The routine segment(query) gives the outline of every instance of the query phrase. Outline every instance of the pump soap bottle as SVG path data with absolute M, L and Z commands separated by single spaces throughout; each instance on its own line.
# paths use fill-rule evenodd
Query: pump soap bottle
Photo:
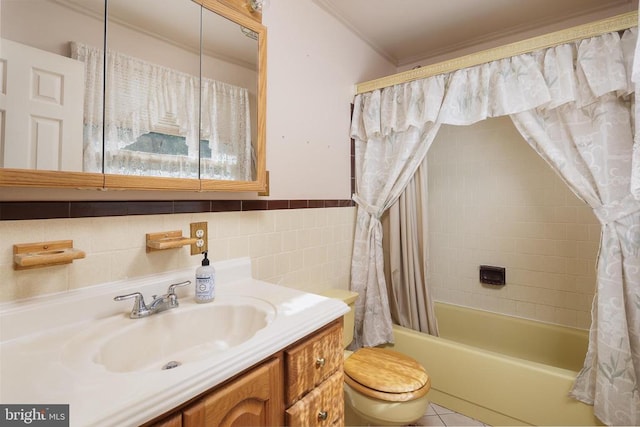
M 204 303 L 213 301 L 215 297 L 215 285 L 216 275 L 214 267 L 210 265 L 209 259 L 207 257 L 207 251 L 203 252 L 204 258 L 202 261 L 201 266 L 196 269 L 195 292 L 195 301 L 198 303 Z

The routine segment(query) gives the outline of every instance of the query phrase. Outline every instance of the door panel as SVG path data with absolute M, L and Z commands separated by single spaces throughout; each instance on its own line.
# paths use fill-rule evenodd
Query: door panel
M 3 91 L 0 97 L 0 109 L 3 113 L 0 138 L 2 142 L 1 166 L 6 168 L 52 170 L 83 171 L 83 130 L 84 66 L 81 62 L 27 46 L 3 38 L 1 42 L 2 86 Z

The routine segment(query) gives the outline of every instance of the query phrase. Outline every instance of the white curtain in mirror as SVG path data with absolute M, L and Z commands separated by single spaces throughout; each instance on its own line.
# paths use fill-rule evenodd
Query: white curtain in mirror
M 202 79 L 202 103 L 204 107 L 202 111 L 201 130 L 201 138 L 208 140 L 211 151 L 211 158 L 201 157 L 202 178 L 243 180 L 248 181 L 252 180 L 253 151 L 251 141 L 251 133 L 249 93 L 246 89 L 209 79 Z
M 200 140 L 206 140 L 211 151 L 211 158 L 204 161 L 210 171 L 206 178 L 244 180 L 251 176 L 251 132 L 249 98 L 247 89 L 185 73 L 113 51 L 107 51 L 106 72 L 104 140 L 105 173 L 199 178 Z M 102 73 L 104 60 L 102 50 L 75 42 L 72 45 L 72 57 L 84 62 L 86 71 L 85 112 L 85 171 L 101 172 L 101 165 L 103 116 L 100 102 L 103 88 Z M 125 150 L 142 136 L 151 132 L 183 137 L 187 148 L 187 154 L 162 154 Z M 205 127 L 201 135 L 200 116 Z M 203 90 L 201 103 L 201 84 Z
M 102 173 L 102 155 L 103 150 L 102 146 L 103 132 L 103 67 L 104 61 L 103 54 L 103 50 L 95 48 L 75 42 L 71 42 L 71 57 L 84 63 L 85 71 L 84 112 L 83 167 L 85 172 L 89 172 Z

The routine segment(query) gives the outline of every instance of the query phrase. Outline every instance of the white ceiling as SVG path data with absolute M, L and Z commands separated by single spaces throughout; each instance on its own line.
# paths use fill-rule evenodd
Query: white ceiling
M 202 47 L 205 54 L 252 69 L 257 69 L 257 41 L 246 36 L 241 30 L 241 26 L 228 19 L 206 10 L 202 15 L 202 34 L 200 30 L 200 5 L 190 1 L 182 0 L 109 0 L 108 5 L 109 22 L 118 24 L 165 41 L 194 52 L 199 52 L 202 37 Z M 104 19 L 104 0 L 48 0 L 100 19 Z M 108 37 L 118 30 L 114 27 L 107 30 Z M 157 7 L 160 1 L 163 7 Z
M 422 65 L 443 60 L 447 53 L 458 52 L 464 54 L 543 34 L 560 29 L 635 10 L 638 6 L 638 0 L 312 0 L 340 20 L 355 33 L 386 58 L 399 67 L 424 61 Z

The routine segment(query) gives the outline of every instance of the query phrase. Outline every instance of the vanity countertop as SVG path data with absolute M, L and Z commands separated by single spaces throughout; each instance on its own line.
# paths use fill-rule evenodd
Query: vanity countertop
M 142 319 L 128 319 L 133 301 L 113 302 L 114 296 L 141 290 L 148 302 L 151 294 L 165 294 L 168 284 L 194 279 L 195 267 L 163 274 L 110 283 L 79 290 L 0 305 L 0 404 L 69 404 L 70 426 L 134 426 L 153 419 L 252 366 L 348 312 L 348 307 L 340 301 L 251 278 L 251 267 L 249 257 L 214 263 L 217 272 L 216 299 L 209 304 L 196 304 L 193 299 L 193 285 L 177 289 L 180 307 Z M 213 307 L 226 301 L 240 301 L 250 305 L 252 300 L 269 309 L 268 324 L 245 341 L 220 351 L 206 351 L 173 369 L 148 368 L 124 372 L 108 368 L 101 362 L 98 349 L 112 336 L 122 330 L 156 318 L 156 322 L 171 322 L 178 311 L 201 310 L 205 305 Z M 125 356 L 135 358 L 138 350 L 125 352 Z M 201 332 L 195 327 L 193 334 Z M 213 328 L 217 325 L 201 325 Z

